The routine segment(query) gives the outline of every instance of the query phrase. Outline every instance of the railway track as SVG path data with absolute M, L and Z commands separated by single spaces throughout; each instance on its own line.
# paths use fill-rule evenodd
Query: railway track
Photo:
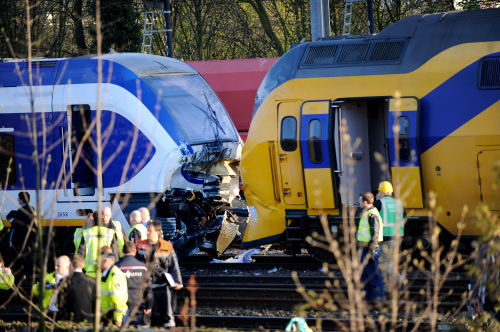
M 196 298 L 199 305 L 221 307 L 242 306 L 255 307 L 264 306 L 268 308 L 293 311 L 295 306 L 306 302 L 297 291 L 297 286 L 290 276 L 221 275 L 199 274 L 195 277 L 199 287 L 196 293 Z M 467 290 L 468 281 L 460 277 L 454 276 L 445 282 L 439 293 L 439 300 L 438 311 L 442 313 L 453 312 L 461 307 L 464 294 Z M 325 276 L 304 276 L 299 277 L 301 284 L 306 290 L 321 293 L 326 289 L 325 283 L 331 283 L 338 282 L 337 286 L 328 290 L 332 297 L 340 299 L 336 303 L 346 304 L 346 284 L 340 276 L 332 278 Z M 415 305 L 415 309 L 422 309 L 427 306 L 430 296 L 430 290 L 426 290 L 429 280 L 415 274 L 408 279 L 408 286 L 400 292 L 400 298 L 411 299 L 411 304 Z M 188 295 L 185 290 L 184 296 Z M 185 280 L 185 285 L 189 281 Z
M 290 270 L 318 270 L 322 267 L 322 263 L 314 260 L 309 256 L 276 256 L 254 255 L 251 257 L 253 261 L 252 263 L 236 263 L 220 262 L 232 257 L 234 256 L 224 255 L 217 260 L 215 260 L 210 256 L 201 255 L 197 256 L 193 256 L 180 259 L 180 265 L 186 269 L 207 269 L 211 270 L 224 269 L 247 270 L 266 269 L 271 269 L 277 267 Z
M 207 256 L 196 256 L 181 261 L 185 285 L 187 285 L 189 276 L 194 273 L 199 288 L 196 293 L 197 307 L 195 312 L 196 326 L 200 326 L 245 330 L 266 329 L 282 331 L 290 319 L 297 314 L 296 306 L 306 302 L 296 290 L 297 286 L 291 277 L 291 271 L 297 271 L 302 285 L 305 289 L 320 293 L 326 288 L 324 283 L 336 284 L 335 288 L 329 290 L 330 294 L 338 297 L 337 303 L 341 307 L 348 304 L 342 299 L 346 297 L 346 284 L 339 271 L 330 271 L 328 276 L 320 271 L 322 265 L 307 256 L 284 257 L 253 255 L 254 263 L 210 263 L 211 258 Z M 465 273 L 452 273 L 444 283 L 439 295 L 438 313 L 444 315 L 461 309 L 462 294 L 467 291 L 468 277 Z M 406 305 L 411 305 L 412 313 L 419 312 L 429 304 L 429 298 L 426 289 L 432 282 L 419 273 L 408 273 L 408 282 L 406 291 L 401 296 L 412 301 L 399 302 L 401 312 Z M 322 330 L 327 331 L 341 330 L 342 326 L 349 326 L 349 319 L 337 313 L 316 310 L 307 312 L 309 326 L 314 326 L 320 322 Z M 27 321 L 27 316 L 18 305 L 19 299 L 14 298 L 7 308 L 10 312 L 0 312 L 0 321 Z M 406 330 L 411 330 L 416 323 L 417 315 L 406 321 Z M 179 303 L 189 296 L 185 288 L 179 294 Z M 429 324 L 423 321 L 417 330 L 430 330 Z M 389 307 L 387 305 L 372 310 L 374 317 L 379 317 L 377 311 Z M 403 324 L 402 320 L 396 324 L 396 330 L 404 330 L 398 326 Z M 374 319 L 376 324 L 381 326 L 385 323 Z M 179 323 L 184 317 L 178 315 Z
M 283 331 L 292 317 L 245 316 L 231 316 L 209 315 L 196 315 L 196 325 L 201 327 L 212 328 L 222 328 L 254 331 L 259 330 Z M 345 331 L 349 329 L 349 319 L 343 318 L 307 318 L 306 320 L 308 325 L 315 330 L 330 331 Z M 394 329 L 396 331 L 410 331 L 418 325 L 418 331 L 431 331 L 431 327 L 428 322 L 406 321 L 398 321 L 394 326 L 390 323 L 374 319 L 373 322 L 377 331 Z M 450 331 L 450 326 L 446 323 L 439 323 L 437 327 L 437 331 Z M 368 331 L 372 330 L 368 322 L 365 322 L 366 330 Z M 182 316 L 177 317 L 182 319 Z
M 198 328 L 206 328 L 208 331 L 215 328 L 220 329 L 236 329 L 240 331 L 253 331 L 257 330 L 261 331 L 266 330 L 272 331 L 284 329 L 293 317 L 252 316 L 218 315 L 208 315 L 198 314 L 194 315 L 195 323 Z M 316 318 L 312 317 L 306 319 L 308 325 L 313 328 L 320 327 L 322 331 L 344 331 L 349 327 L 350 319 L 342 318 Z M 429 322 L 419 322 L 412 320 L 400 320 L 393 324 L 375 319 L 372 321 L 378 331 L 383 327 L 387 330 L 393 327 L 395 331 L 408 331 L 413 329 L 418 323 L 418 331 L 430 331 L 431 329 Z M 17 322 L 26 323 L 29 316 L 25 313 L 0 313 L 0 327 L 5 327 L 1 322 Z M 190 326 L 190 322 L 191 316 L 176 315 L 178 326 Z M 447 331 L 450 329 L 448 323 L 439 323 L 437 327 L 437 331 Z M 25 327 L 14 328 L 13 326 L 11 330 L 25 331 Z M 38 314 L 33 314 L 31 320 L 35 322 L 38 318 Z M 364 323 L 370 331 L 368 320 Z

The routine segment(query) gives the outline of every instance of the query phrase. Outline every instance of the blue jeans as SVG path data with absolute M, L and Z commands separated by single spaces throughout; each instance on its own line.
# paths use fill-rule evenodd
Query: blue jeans
M 363 262 L 366 255 L 371 256 L 368 261 L 362 272 L 361 281 L 363 282 L 365 294 L 365 301 L 381 301 L 385 299 L 384 284 L 382 276 L 378 264 L 379 266 L 380 247 L 376 254 L 372 255 L 370 248 L 367 247 L 362 249 L 361 262 Z

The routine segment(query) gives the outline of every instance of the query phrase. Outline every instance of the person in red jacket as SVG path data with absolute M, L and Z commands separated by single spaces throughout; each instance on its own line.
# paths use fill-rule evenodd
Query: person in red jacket
M 152 275 L 153 305 L 152 320 L 153 325 L 163 325 L 163 327 L 175 327 L 175 321 L 172 304 L 174 299 L 171 289 L 178 290 L 182 289 L 182 279 L 176 254 L 171 243 L 161 238 L 161 223 L 154 221 L 148 223 L 147 230 L 148 240 L 137 241 L 137 258 L 145 262 Z

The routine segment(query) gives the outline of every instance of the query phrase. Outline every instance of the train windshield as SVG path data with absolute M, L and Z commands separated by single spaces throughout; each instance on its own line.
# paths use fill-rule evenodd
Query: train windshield
M 229 141 L 234 141 L 238 140 L 237 134 L 228 114 L 223 105 L 205 80 L 199 74 L 166 74 L 164 75 L 159 75 L 143 77 L 144 81 L 152 88 L 161 100 L 164 106 L 174 119 L 190 144 L 202 143 L 216 140 Z

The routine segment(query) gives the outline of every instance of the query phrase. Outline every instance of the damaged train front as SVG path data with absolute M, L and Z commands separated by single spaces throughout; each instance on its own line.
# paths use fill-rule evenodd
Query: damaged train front
M 242 141 L 223 105 L 205 80 L 198 74 L 186 74 L 161 80 L 162 102 L 182 132 L 183 141 L 179 142 L 177 162 L 168 173 L 170 178 L 166 182 L 167 189 L 156 206 L 156 217 L 162 224 L 164 238 L 172 242 L 180 255 L 191 255 L 201 250 L 216 255 L 222 254 L 233 242 L 238 240 L 246 223 L 248 215 L 246 205 L 240 198 L 240 182 L 239 165 L 241 157 Z

